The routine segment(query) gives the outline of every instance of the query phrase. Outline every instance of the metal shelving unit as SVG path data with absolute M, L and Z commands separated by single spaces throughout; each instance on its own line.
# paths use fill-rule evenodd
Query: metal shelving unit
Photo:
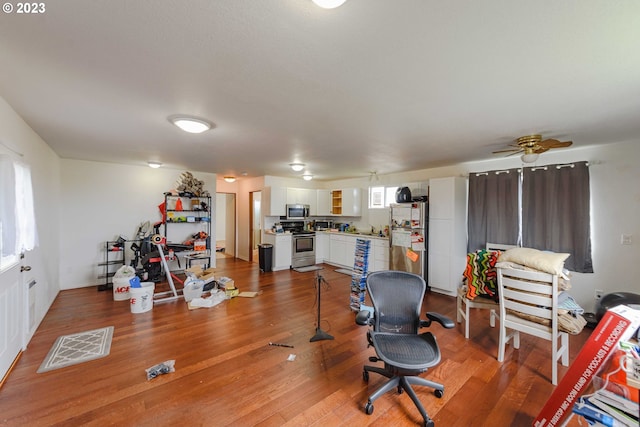
M 112 289 L 113 285 L 112 278 L 118 268 L 125 265 L 125 257 L 126 245 L 131 243 L 134 241 L 126 240 L 122 243 L 122 246 L 115 246 L 119 241 L 106 241 L 104 245 L 104 262 L 98 263 L 98 266 L 102 268 L 103 272 L 98 277 L 98 279 L 104 279 L 104 283 L 98 285 L 98 291 L 104 291 Z

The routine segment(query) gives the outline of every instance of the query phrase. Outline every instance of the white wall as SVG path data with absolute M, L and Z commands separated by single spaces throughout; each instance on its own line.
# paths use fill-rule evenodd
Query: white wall
M 129 238 L 134 238 L 139 224 L 149 220 L 152 224 L 161 220 L 161 215 L 158 207 L 164 200 L 164 193 L 176 187 L 176 182 L 183 171 L 164 168 L 154 169 L 144 166 L 133 166 L 77 160 L 62 159 L 61 164 L 61 183 L 63 190 L 59 202 L 61 213 L 59 225 L 61 234 L 60 243 L 60 289 L 66 289 L 91 286 L 104 282 L 96 277 L 103 271 L 97 265 L 104 260 L 103 246 L 105 241 L 114 239 L 120 235 Z M 215 213 L 216 174 L 192 172 L 194 177 L 204 181 L 204 188 L 212 194 L 212 208 Z M 215 242 L 215 227 L 212 227 L 211 240 Z M 215 257 L 212 257 L 212 266 L 215 266 Z M 175 227 L 183 224 L 171 225 Z
M 33 267 L 23 282 L 28 283 L 32 279 L 36 279 L 35 292 L 35 305 L 34 316 L 31 320 L 27 340 L 31 337 L 42 320 L 59 291 L 59 244 L 60 236 L 59 221 L 61 188 L 59 175 L 60 169 L 60 159 L 6 102 L 4 98 L 0 97 L 0 140 L 3 145 L 22 154 L 18 158 L 29 165 L 31 170 L 34 199 L 34 205 L 39 244 L 34 250 L 26 253 L 24 264 Z M 0 145 L 0 150 L 11 155 L 16 154 Z

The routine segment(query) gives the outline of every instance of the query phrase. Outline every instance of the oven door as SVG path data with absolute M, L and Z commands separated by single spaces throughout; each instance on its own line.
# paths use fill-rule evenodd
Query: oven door
M 315 234 L 301 234 L 292 236 L 292 268 L 315 265 Z

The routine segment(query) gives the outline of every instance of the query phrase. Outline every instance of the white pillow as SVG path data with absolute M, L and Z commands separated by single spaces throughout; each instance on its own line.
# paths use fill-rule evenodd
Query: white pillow
M 546 273 L 559 275 L 563 273 L 564 261 L 571 255 L 568 253 L 562 253 L 544 252 L 536 249 L 528 248 L 524 248 L 516 247 L 501 253 L 498 262 L 511 262 L 523 265 Z

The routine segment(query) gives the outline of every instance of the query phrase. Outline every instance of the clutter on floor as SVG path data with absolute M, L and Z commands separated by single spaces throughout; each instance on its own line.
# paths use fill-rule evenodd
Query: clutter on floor
M 175 372 L 175 360 L 168 360 L 166 361 L 155 365 L 145 370 L 147 375 L 147 380 L 150 380 L 157 377 L 157 376 L 173 372 Z

